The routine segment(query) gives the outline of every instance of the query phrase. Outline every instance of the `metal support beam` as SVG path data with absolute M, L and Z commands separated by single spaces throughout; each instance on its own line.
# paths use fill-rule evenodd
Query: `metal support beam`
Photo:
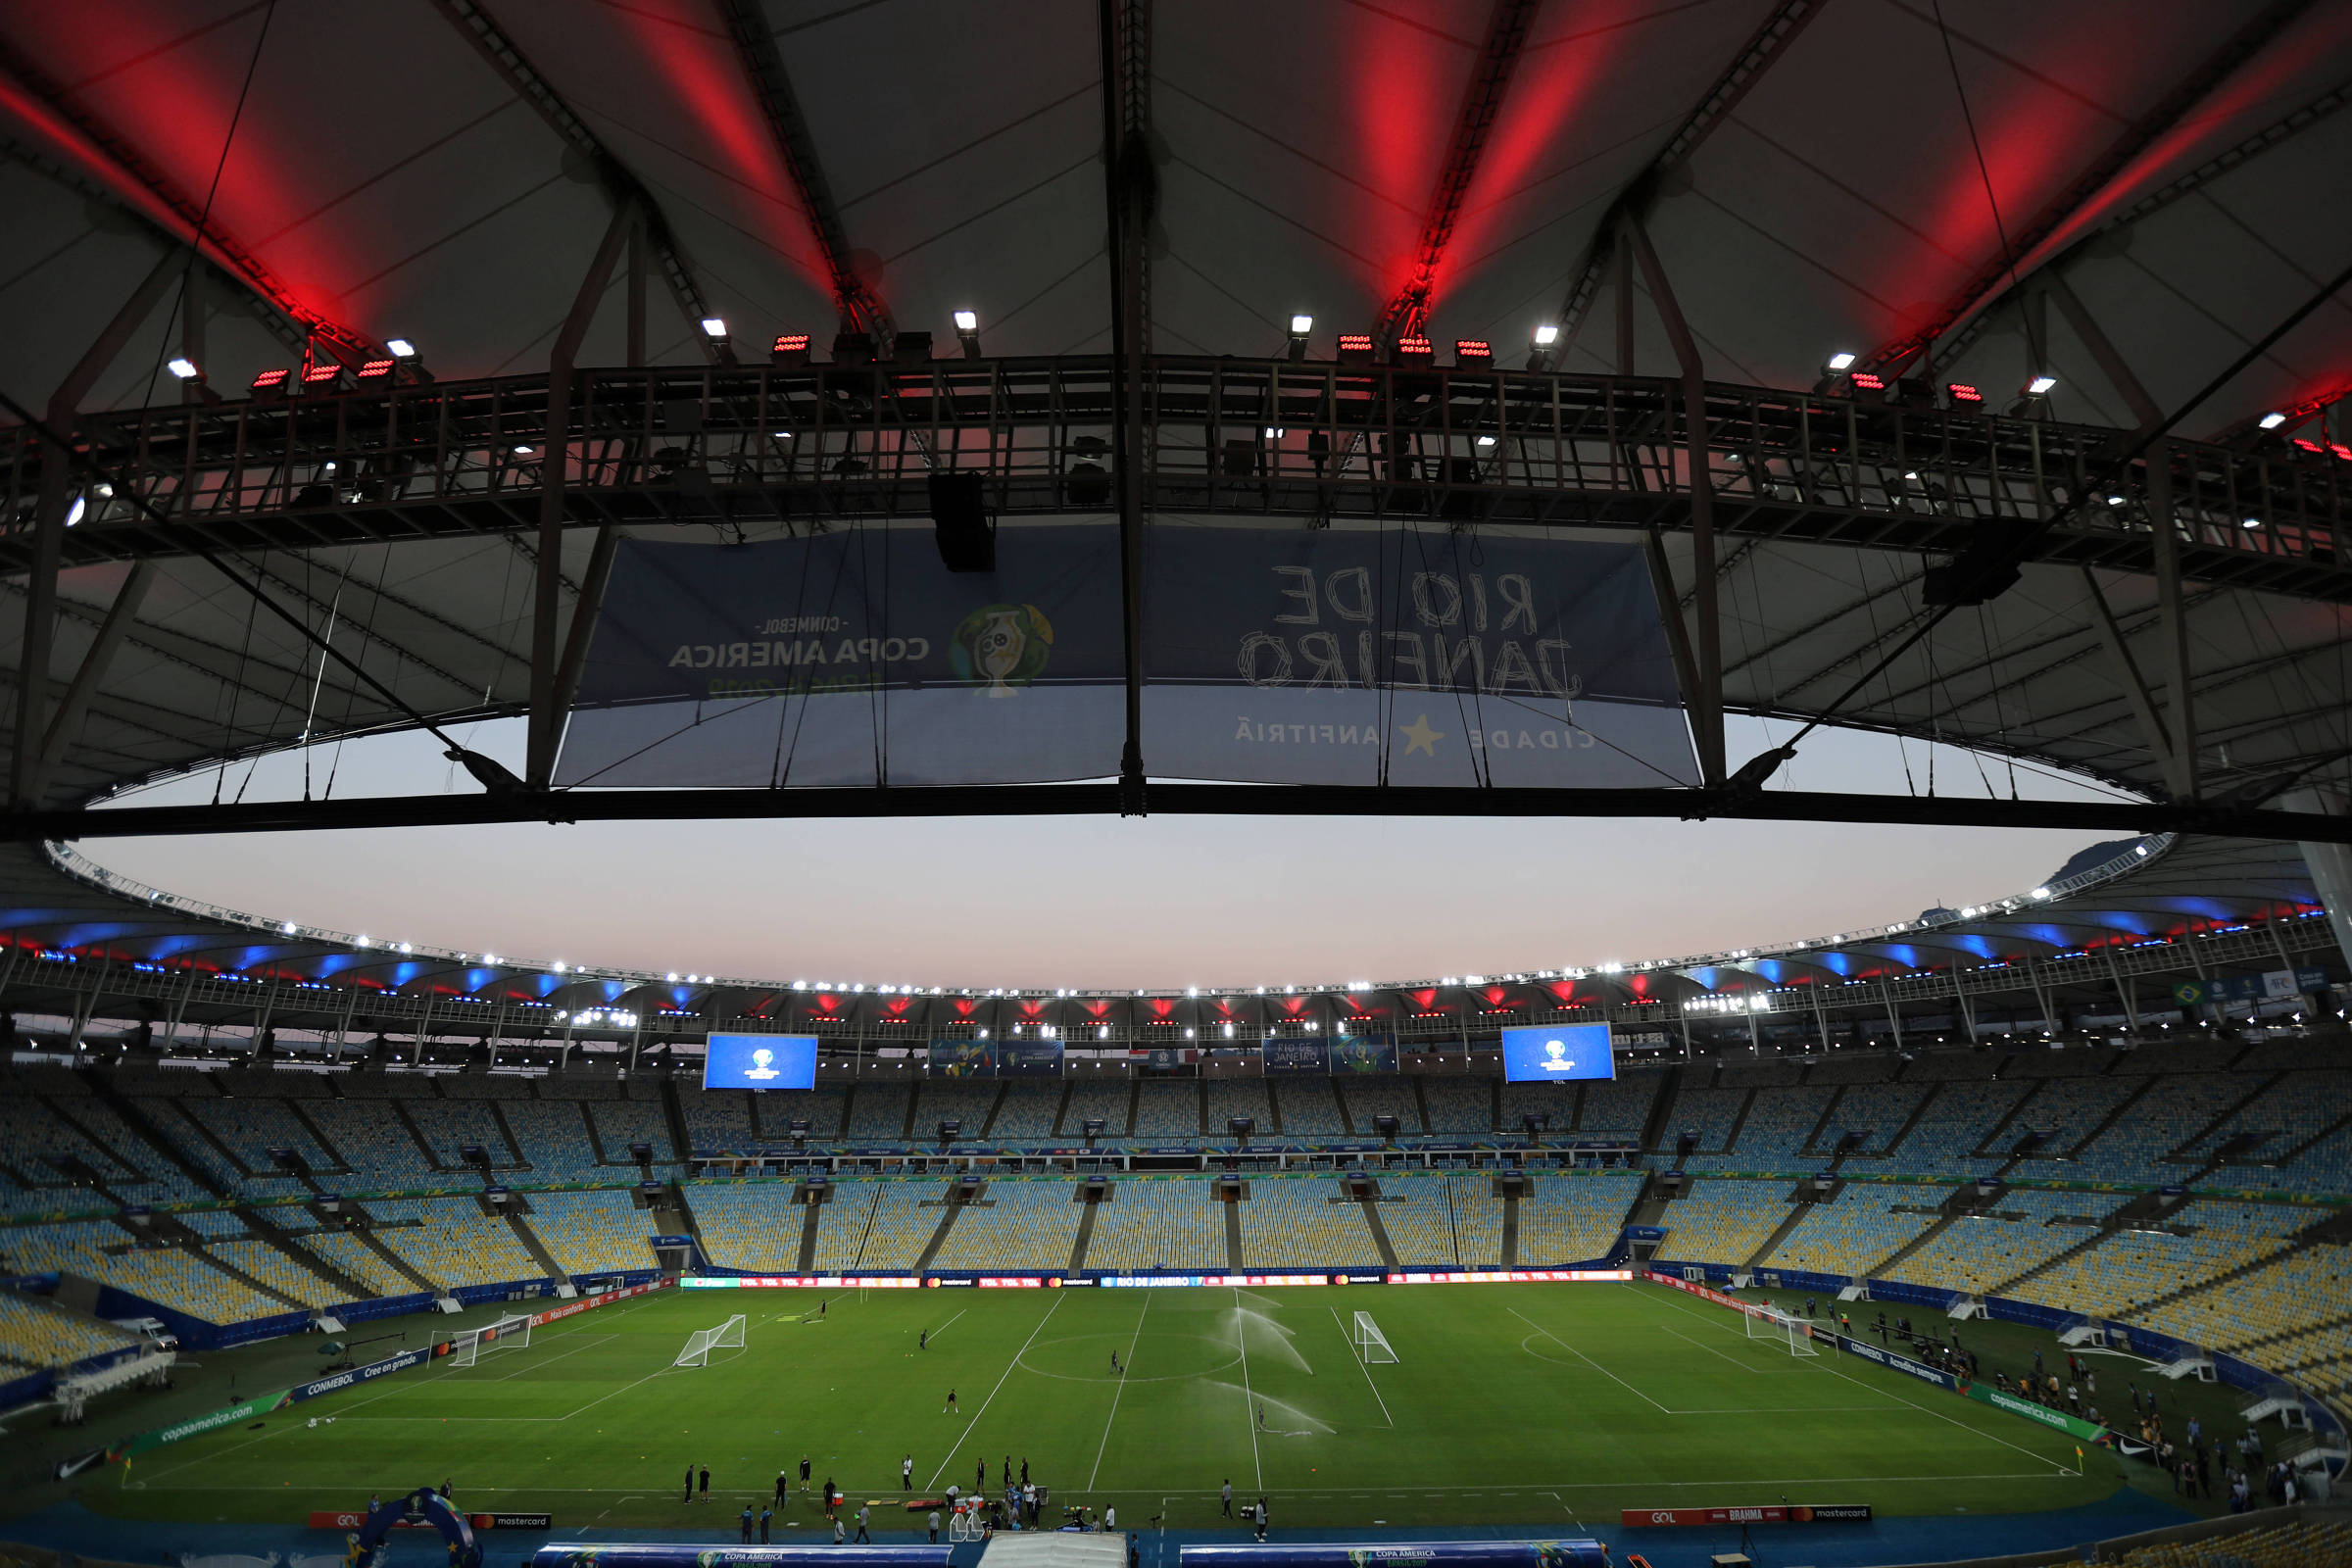
M 1428 314 L 1451 234 L 1480 164 L 1486 142 L 1500 112 L 1516 65 L 1542 0 L 1494 0 L 1486 31 L 1460 105 L 1447 149 L 1421 228 L 1412 275 L 1384 308 L 1373 334 L 1379 346 L 1393 349 L 1398 339 L 1419 333 Z
M 2144 387 L 2122 355 L 2057 269 L 2049 269 L 2039 280 L 2041 289 L 2074 328 L 2108 380 L 2124 398 L 2142 433 L 2163 422 L 2165 412 Z
M 2158 593 L 2158 628 L 2169 698 L 2167 727 L 2178 767 L 2177 798 L 2189 801 L 2198 795 L 2198 746 L 2182 591 L 2179 530 L 2173 508 L 2172 443 L 2159 440 L 2146 458 L 2146 492 Z
M 832 194 L 806 119 L 793 92 L 780 48 L 761 0 L 717 0 L 717 7 L 766 121 L 784 168 L 813 232 L 833 289 L 843 330 L 865 333 L 886 348 L 896 326 L 884 301 L 858 272 L 839 207 Z
M 542 480 L 534 612 L 526 782 L 543 788 L 552 777 L 562 716 L 559 701 L 558 609 L 562 586 L 560 565 L 564 518 L 564 478 L 569 457 L 568 429 L 573 362 L 637 216 L 630 206 L 616 210 L 550 354 L 548 435 L 540 452 Z
M 18 668 L 20 693 L 11 761 L 10 800 L 21 808 L 38 805 L 33 789 L 47 730 L 48 687 L 57 617 L 57 583 L 70 506 L 71 452 L 55 444 L 44 447 L 33 527 L 34 537 Z M 53 392 L 47 408 L 46 427 L 67 443 L 74 439 L 80 406 L 179 271 L 179 257 L 168 256 L 158 262 Z
M 2299 845 L 2322 903 L 2328 913 L 2339 951 L 2348 965 L 2352 965 L 2352 848 L 2344 844 L 2307 841 Z M 2347 815 L 2347 801 L 2339 790 L 2313 786 L 2284 797 L 2282 803 L 2297 810 L 2313 814 L 2339 817 Z
M 1641 173 L 1622 190 L 1598 223 L 1558 314 L 1559 345 L 1552 363 L 1562 361 L 1601 285 L 1622 217 L 1646 218 L 1665 186 L 1667 176 L 1688 162 L 1804 27 L 1825 7 L 1829 0 L 1784 0 L 1763 22 Z
M 558 732 L 577 693 L 592 636 L 600 615 L 602 600 L 609 583 L 618 541 L 618 528 L 609 524 L 597 529 L 590 559 L 582 579 L 557 673 L 553 707 Z
M 2010 233 L 2004 251 L 1988 259 L 1949 296 L 1926 324 L 1882 346 L 1863 362 L 1863 368 L 1882 370 L 1925 357 L 1948 331 L 2008 291 L 2015 268 L 2067 226 L 2160 138 L 2175 128 L 2218 86 L 2309 9 L 2312 0 L 2272 0 L 2203 60 L 2064 186 Z
M 643 219 L 648 242 L 684 319 L 693 324 L 714 314 L 690 262 L 651 190 L 604 143 L 529 62 L 479 0 L 430 0 L 522 100 L 570 146 L 584 157 L 615 212 L 633 208 Z M 715 359 L 714 347 L 698 330 L 693 336 Z
M 2185 778 L 2173 737 L 2156 710 L 2146 685 L 2093 573 L 2085 567 L 2082 573 L 2092 612 L 2091 626 L 2116 668 L 2117 681 L 2165 778 L 2168 790 L 2178 798 L 2185 794 Z
M 1693 649 L 1696 686 L 1690 697 L 1690 720 L 1704 782 L 1719 785 L 1726 775 L 1717 564 L 1703 364 L 1670 284 L 1640 220 L 1629 219 L 1625 229 L 1676 355 L 1681 375 L 1690 493 L 1695 629 Z
M 156 574 L 153 562 L 142 559 L 128 571 L 49 723 L 37 759 L 26 782 L 26 800 L 44 801 L 54 769 L 76 738 L 94 696 L 137 615 Z
M 1142 742 L 1144 512 L 1144 287 L 1149 225 L 1156 203 L 1156 180 L 1150 148 L 1127 102 L 1132 85 L 1129 64 L 1145 46 L 1130 29 L 1149 15 L 1121 0 L 1099 0 L 1098 16 L 1107 234 L 1112 308 L 1114 480 L 1120 530 L 1125 727 L 1118 790 L 1120 814 L 1142 815 L 1147 808 Z

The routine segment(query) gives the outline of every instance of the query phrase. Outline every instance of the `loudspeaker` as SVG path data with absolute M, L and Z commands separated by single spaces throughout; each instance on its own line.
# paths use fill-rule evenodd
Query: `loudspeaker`
M 944 565 L 952 572 L 989 572 L 995 569 L 995 526 L 984 509 L 984 476 L 977 472 L 933 472 L 928 476 L 929 498 L 935 524 L 935 539 Z

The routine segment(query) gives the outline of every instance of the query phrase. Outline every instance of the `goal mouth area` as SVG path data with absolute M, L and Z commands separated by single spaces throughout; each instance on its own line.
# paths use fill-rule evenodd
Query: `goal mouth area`
M 1369 1312 L 1359 1310 L 1354 1312 L 1349 1334 L 1349 1339 L 1358 1360 L 1366 1364 L 1396 1364 L 1400 1359 Z
M 514 1314 L 477 1328 L 458 1331 L 451 1339 L 448 1351 L 450 1363 L 457 1368 L 477 1364 L 482 1356 L 496 1353 L 502 1350 L 528 1348 L 535 1320 L 530 1315 Z
M 715 1328 L 695 1331 L 672 1363 L 672 1368 L 708 1366 L 710 1352 L 719 1349 L 743 1349 L 746 1346 L 747 1316 L 737 1313 Z

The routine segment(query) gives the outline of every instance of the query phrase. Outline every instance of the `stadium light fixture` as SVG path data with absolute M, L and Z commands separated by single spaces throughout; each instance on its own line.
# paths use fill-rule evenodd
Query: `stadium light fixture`
M 2262 520 L 2259 516 L 2249 515 L 2241 518 L 2241 527 L 2245 529 L 2252 529 L 2259 528 L 2262 524 Z
M 70 528 L 77 525 L 86 514 L 86 497 L 76 494 L 70 506 L 65 520 L 65 526 Z
M 175 378 L 184 381 L 201 379 L 202 373 L 196 363 L 183 356 L 172 358 L 167 365 L 167 368 Z
M 417 352 L 412 342 L 404 338 L 395 337 L 387 340 L 385 347 L 393 358 L 401 360 L 411 360 L 417 358 Z
M 706 337 L 715 342 L 724 342 L 730 337 L 724 318 L 713 316 L 701 318 L 700 327 Z
M 1313 322 L 1312 315 L 1298 312 L 1291 317 L 1289 324 L 1288 357 L 1293 362 L 1302 361 L 1305 357 Z
M 1532 343 L 1536 348 L 1548 349 L 1555 345 L 1559 336 L 1559 328 L 1556 324 L 1546 322 L 1535 326 L 1532 335 Z
M 805 365 L 808 362 L 810 350 L 810 335 L 805 332 L 777 334 L 771 342 L 771 364 L 779 366 Z
M 2055 388 L 2058 383 L 2057 378 L 2045 372 L 2032 377 L 2023 390 L 2026 395 L 2039 397 L 2045 396 Z
M 954 311 L 953 319 L 965 359 L 976 359 L 981 357 L 981 347 L 978 335 L 978 317 L 976 311 L 968 309 Z
M 1857 357 L 1853 352 L 1839 351 L 1834 353 L 1824 361 L 1824 375 L 1836 375 L 1842 374 L 1850 370 L 1857 361 Z
M 2286 416 L 2283 412 L 2272 411 L 2263 415 L 2258 422 L 2260 429 L 2273 430 L 2278 428 L 2285 422 Z

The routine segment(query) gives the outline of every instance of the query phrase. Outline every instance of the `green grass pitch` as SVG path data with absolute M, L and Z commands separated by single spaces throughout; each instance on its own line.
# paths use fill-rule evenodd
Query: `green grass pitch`
M 876 1527 L 902 1528 L 901 1459 L 911 1453 L 917 1497 L 972 1483 L 977 1459 L 995 1488 L 1007 1454 L 1065 1502 L 1116 1505 L 1121 1527 L 1212 1525 L 1224 1480 L 1245 1499 L 1267 1494 L 1280 1527 L 1505 1524 L 1616 1538 L 1620 1508 L 1712 1503 L 1866 1502 L 1886 1513 L 2005 1513 L 2085 1504 L 2124 1485 L 2116 1460 L 2095 1448 L 2080 1474 L 2073 1439 L 1831 1351 L 1807 1360 L 1746 1336 L 1736 1314 L 1639 1283 L 1286 1289 L 871 1290 L 832 1293 L 821 1322 L 814 1290 L 668 1291 L 537 1329 L 530 1345 L 460 1369 L 437 1363 L 141 1456 L 122 1486 L 111 1476 L 83 1494 L 101 1511 L 145 1517 L 289 1521 L 452 1478 L 462 1506 L 553 1513 L 560 1534 L 586 1527 L 724 1529 L 805 1453 L 856 1500 L 878 1499 Z M 745 1312 L 748 1343 L 700 1368 L 671 1367 L 689 1333 Z M 1400 1359 L 1368 1367 L 1354 1356 L 1347 1326 L 1357 1309 L 1371 1312 Z M 776 1520 L 782 1539 L 811 1539 L 821 1514 L 799 1496 Z M 709 1464 L 711 1502 L 681 1506 L 684 1470 Z

